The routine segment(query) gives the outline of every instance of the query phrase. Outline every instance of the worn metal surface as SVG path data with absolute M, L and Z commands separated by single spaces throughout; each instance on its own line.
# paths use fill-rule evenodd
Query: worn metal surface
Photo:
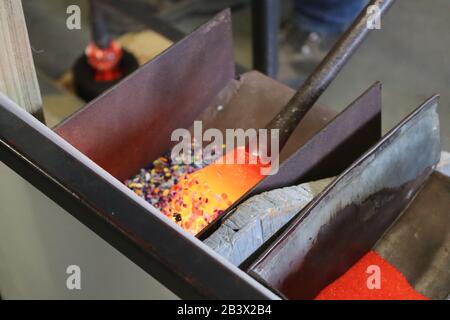
M 279 63 L 278 59 L 280 19 L 281 11 L 281 5 L 280 0 L 252 0 L 252 23 L 253 65 L 254 69 L 259 71 L 267 75 L 272 78 L 276 79 L 278 74 L 278 67 Z
M 0 160 L 37 188 L 81 222 L 181 298 L 238 299 L 277 299 L 277 297 L 242 271 L 226 261 L 194 237 L 185 232 L 142 199 L 51 130 L 20 108 L 6 97 L 0 94 Z
M 280 129 L 280 146 L 283 146 L 293 130 L 294 130 L 305 115 L 315 103 L 355 52 L 366 37 L 369 32 L 368 23 L 372 17 L 364 10 L 360 15 L 317 67 L 307 79 L 282 111 L 267 125 L 268 129 Z M 381 15 L 387 12 L 395 0 L 372 0 L 367 6 L 378 6 Z
M 260 257 L 249 269 L 249 273 L 269 286 L 291 299 L 312 299 L 327 285 L 341 275 L 370 249 L 396 219 L 409 203 L 432 171 L 440 156 L 439 118 L 437 112 L 438 97 L 436 96 L 426 102 L 389 133 L 376 145 L 333 182 L 326 190 L 298 215 L 285 231 Z
M 222 215 L 204 229 L 197 235 L 200 239 L 204 239 L 217 229 L 221 223 L 238 204 L 252 196 L 262 192 L 278 188 L 338 175 L 379 140 L 381 136 L 381 84 L 377 82 L 340 114 L 335 117 L 327 126 L 321 126 L 319 121 L 313 127 L 314 122 L 306 121 L 295 130 L 281 154 L 281 163 L 278 173 L 265 178 L 231 207 Z M 305 119 L 320 120 L 320 116 L 329 116 L 318 107 L 314 107 Z M 303 132 L 310 134 L 313 132 L 318 134 L 310 136 L 306 142 Z M 257 113 L 262 115 L 265 113 Z
M 395 224 L 377 244 L 374 249 L 385 259 L 401 271 L 411 285 L 419 292 L 432 299 L 444 299 L 450 294 L 450 177 L 435 171 L 426 182 L 423 188 Z
M 189 128 L 200 112 L 210 105 L 216 96 L 229 82 L 234 76 L 230 12 L 225 10 L 197 30 L 142 67 L 117 85 L 58 126 L 55 131 L 61 136 L 107 171 L 120 180 L 125 180 L 169 149 L 172 144 L 170 140 L 171 133 L 178 128 Z

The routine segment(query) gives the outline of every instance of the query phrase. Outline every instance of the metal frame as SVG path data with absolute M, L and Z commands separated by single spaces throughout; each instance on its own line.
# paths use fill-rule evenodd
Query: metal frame
M 295 217 L 284 231 L 256 260 L 248 270 L 253 276 L 290 299 L 312 299 L 327 285 L 335 280 L 370 250 L 409 205 L 434 169 L 440 158 L 439 118 L 437 111 L 439 96 L 433 96 L 424 103 L 387 134 L 381 140 L 340 175 L 317 197 Z
M 0 160 L 15 171 L 85 225 L 181 298 L 222 299 L 277 299 L 278 297 L 244 272 L 228 263 L 194 237 L 186 233 L 143 200 L 138 198 L 127 188 L 56 134 L 3 95 L 0 95 Z
M 275 295 L 244 272 L 227 262 L 197 239 L 184 231 L 120 182 L 120 175 L 127 176 L 167 150 L 167 142 L 173 129 L 190 125 L 196 117 L 234 77 L 234 65 L 232 57 L 230 13 L 226 10 L 138 70 L 65 121 L 53 131 L 46 127 L 11 101 L 6 96 L 0 95 L 0 160 L 22 176 L 59 205 L 177 295 L 183 298 L 258 299 L 278 299 Z M 103 169 L 108 163 L 93 162 L 81 149 L 93 139 L 98 143 L 93 145 L 93 150 L 110 160 L 118 160 L 107 171 Z M 140 128 L 139 140 L 123 134 L 131 132 L 125 127 L 128 120 Z M 140 150 L 120 159 L 132 141 L 138 141 L 133 150 Z M 65 140 L 58 133 L 74 133 Z M 162 116 L 167 113 L 175 115 L 170 118 Z M 220 71 L 218 76 L 210 70 Z M 102 150 L 98 144 L 107 146 Z M 205 50 L 209 45 L 214 49 Z
M 252 24 L 253 28 L 252 32 L 253 44 L 253 68 L 275 79 L 277 79 L 279 62 L 278 52 L 279 48 L 278 38 L 280 23 L 281 5 L 279 0 L 252 0 Z
M 6 164 L 135 263 L 176 294 L 183 298 L 264 299 L 278 299 L 279 297 L 245 273 L 224 260 L 197 239 L 182 230 L 145 201 L 137 196 L 109 173 L 54 132 L 40 123 L 5 97 L 0 95 L 0 159 Z M 154 113 L 153 119 L 158 119 L 162 108 L 160 103 L 169 89 L 177 92 L 179 96 L 169 94 L 171 105 L 165 105 L 164 112 L 174 112 L 171 125 L 179 127 L 181 123 L 191 124 L 191 119 L 182 113 L 194 106 L 199 113 L 234 76 L 233 63 L 230 58 L 231 46 L 231 29 L 229 12 L 224 12 L 185 39 L 189 41 L 180 42 L 97 99 L 65 123 L 66 125 L 78 117 L 83 120 L 83 114 L 98 116 L 85 118 L 96 122 L 97 130 L 91 135 L 96 138 L 105 131 L 99 130 L 99 120 L 111 125 L 108 119 L 114 120 L 120 127 L 114 126 L 117 136 L 124 133 L 121 122 L 124 114 L 132 121 L 136 117 L 143 122 L 151 108 Z M 188 77 L 191 81 L 178 78 L 180 87 L 174 86 L 173 77 L 167 77 L 168 69 L 180 71 L 181 66 L 187 67 L 181 74 Z M 155 135 L 149 134 L 146 142 L 159 145 L 152 152 L 161 154 L 168 146 Z M 208 50 L 215 59 L 208 58 L 209 66 L 195 54 L 196 50 L 203 52 L 206 44 L 221 54 Z M 144 132 L 172 129 L 166 125 L 157 127 L 151 123 L 141 123 Z M 374 124 L 373 119 L 379 120 L 379 106 L 374 106 L 374 118 L 369 117 L 370 128 L 379 128 L 379 123 Z M 214 83 L 210 81 L 211 70 L 217 71 L 217 64 L 224 70 Z M 135 106 L 134 113 L 122 109 L 124 101 Z M 197 65 L 185 60 L 187 49 L 193 50 L 189 56 L 193 56 Z M 193 93 L 208 92 L 212 97 L 201 95 L 193 99 Z M 148 154 L 137 159 L 141 161 L 152 159 Z M 183 61 L 183 64 L 173 64 L 173 61 Z M 106 108 L 104 113 L 94 108 Z M 192 82 L 193 74 L 199 78 Z M 155 99 L 157 94 L 161 95 L 161 100 Z M 159 85 L 151 86 L 153 80 Z M 103 119 L 108 114 L 111 118 Z

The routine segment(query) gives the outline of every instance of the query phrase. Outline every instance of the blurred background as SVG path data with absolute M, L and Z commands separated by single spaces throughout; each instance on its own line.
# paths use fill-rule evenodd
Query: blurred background
M 381 25 L 381 29 L 372 33 L 367 40 L 319 101 L 323 105 L 339 110 L 344 108 L 374 82 L 380 80 L 383 85 L 383 131 L 387 131 L 434 93 L 440 93 L 442 97 L 440 110 L 442 130 L 443 150 L 450 150 L 450 94 L 448 89 L 450 82 L 450 21 L 448 17 L 450 2 L 446 0 L 398 0 Z M 235 58 L 240 71 L 253 69 L 252 38 L 252 21 L 251 0 L 104 0 L 102 6 L 111 34 L 127 47 L 135 47 L 143 53 L 138 59 L 141 64 L 150 59 L 209 19 L 220 10 L 230 7 L 232 11 Z M 62 118 L 83 106 L 85 102 L 73 93 L 70 71 L 75 61 L 83 52 L 91 38 L 88 1 L 84 0 L 24 0 L 23 4 L 36 66 L 49 124 L 54 125 Z M 294 0 L 281 0 L 280 14 L 278 71 L 275 78 L 296 89 L 320 60 L 340 34 L 339 28 L 334 24 L 335 33 L 331 35 L 306 29 L 302 30 L 299 9 Z M 68 16 L 67 7 L 75 4 L 81 8 L 81 29 L 67 30 L 66 23 Z M 346 23 L 338 19 L 335 23 Z M 353 15 L 347 11 L 347 16 Z

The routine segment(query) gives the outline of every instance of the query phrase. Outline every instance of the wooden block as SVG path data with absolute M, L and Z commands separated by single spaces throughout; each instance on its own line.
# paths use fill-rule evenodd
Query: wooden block
M 26 25 L 23 12 L 22 5 L 20 0 L 1 0 L 0 5 L 0 90 L 20 106 L 30 113 L 37 114 L 41 112 L 42 101 L 36 74 Z

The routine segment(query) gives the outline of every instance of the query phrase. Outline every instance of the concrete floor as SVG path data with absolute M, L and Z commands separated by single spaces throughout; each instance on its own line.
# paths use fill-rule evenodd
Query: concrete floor
M 443 149 L 450 150 L 450 94 L 449 90 L 450 80 L 450 22 L 448 14 L 450 10 L 450 2 L 445 0 L 399 0 L 383 22 L 381 30 L 374 33 L 363 46 L 326 93 L 321 100 L 324 104 L 342 108 L 372 83 L 378 80 L 383 83 L 383 127 L 384 131 L 391 128 L 432 94 L 437 93 L 441 94 L 440 115 Z
M 450 93 L 448 87 L 450 80 L 450 21 L 448 14 L 450 10 L 450 2 L 446 0 L 406 0 L 398 0 L 388 15 L 382 22 L 382 29 L 373 33 L 319 101 L 323 104 L 341 110 L 373 83 L 378 80 L 383 83 L 383 130 L 386 132 L 426 99 L 435 93 L 441 94 L 441 104 L 440 109 L 443 149 L 450 150 Z M 56 77 L 69 68 L 74 57 L 87 41 L 89 28 L 85 27 L 80 31 L 55 32 L 57 26 L 65 21 L 65 4 L 78 2 L 84 9 L 86 0 L 70 1 L 43 0 L 35 1 L 26 0 L 24 5 L 28 23 L 34 26 L 30 30 L 31 43 L 36 50 L 34 54 L 38 68 L 52 77 Z M 233 11 L 235 47 L 235 56 L 238 63 L 251 68 L 251 37 L 250 14 L 247 6 Z M 178 28 L 187 33 L 208 19 L 208 15 L 191 14 L 184 19 L 173 21 Z M 55 41 L 65 44 L 57 49 L 48 50 Z M 280 78 L 285 79 L 290 77 L 291 69 L 288 74 L 280 74 Z M 298 75 L 299 80 L 306 75 Z M 86 25 L 85 16 L 82 24 Z M 287 63 L 284 58 L 282 63 Z

